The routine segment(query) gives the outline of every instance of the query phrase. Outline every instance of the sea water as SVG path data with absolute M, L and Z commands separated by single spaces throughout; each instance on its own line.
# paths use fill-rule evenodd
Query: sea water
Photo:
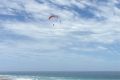
M 11 79 L 12 80 L 120 80 L 120 72 L 116 71 L 118 72 L 112 71 L 107 71 L 109 72 L 101 71 L 97 71 L 91 72 L 93 71 L 86 72 L 88 71 L 82 72 L 53 72 L 49 71 L 51 72 L 1 72 L 0 75 L 7 78 L 7 77 Z

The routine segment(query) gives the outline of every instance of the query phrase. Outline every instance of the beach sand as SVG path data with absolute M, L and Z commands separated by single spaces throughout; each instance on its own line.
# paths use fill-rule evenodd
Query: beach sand
M 0 80 L 14 80 L 9 77 L 4 76 L 0 76 Z

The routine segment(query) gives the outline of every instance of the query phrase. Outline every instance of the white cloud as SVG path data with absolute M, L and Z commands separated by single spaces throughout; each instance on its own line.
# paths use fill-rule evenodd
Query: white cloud
M 88 43 L 93 42 L 104 44 L 113 44 L 116 40 L 119 41 L 120 41 L 119 37 L 120 27 L 119 29 L 120 22 L 119 24 L 120 18 L 119 20 L 120 14 L 120 10 L 117 8 L 116 8 L 114 4 L 118 2 L 112 3 L 114 2 L 110 2 L 106 5 L 102 5 L 98 7 L 95 3 L 93 6 L 93 3 L 86 0 L 87 1 L 82 1 L 79 3 L 75 0 L 70 0 L 72 1 L 66 0 L 56 0 L 54 1 L 50 0 L 51 2 L 55 4 L 64 6 L 64 5 L 69 7 L 71 9 L 64 8 L 66 9 L 60 9 L 57 7 L 53 7 L 52 4 L 46 1 L 42 4 L 39 3 L 34 0 L 27 0 L 23 1 L 19 0 L 3 0 L 5 1 L 0 1 L 1 2 L 0 7 L 2 11 L 0 12 L 7 15 L 8 14 L 14 14 L 14 12 L 17 11 L 25 11 L 25 12 L 30 14 L 30 16 L 34 19 L 33 22 L 21 22 L 16 20 L 12 21 L 12 20 L 5 21 L 1 21 L 1 23 L 3 26 L 5 28 L 16 33 L 16 34 L 20 34 L 31 37 L 40 41 L 42 37 L 43 38 L 47 39 L 48 36 L 48 38 L 50 37 L 54 38 L 55 37 L 59 39 L 64 42 L 65 40 L 66 43 L 64 44 L 60 44 L 61 46 L 63 45 L 67 45 L 67 41 L 66 40 L 69 39 L 71 39 L 71 40 L 70 41 L 74 43 L 74 41 L 72 41 L 72 35 L 73 36 L 82 44 L 83 40 L 84 42 L 85 43 L 90 42 Z M 90 19 L 82 19 L 84 18 L 76 15 L 75 16 L 73 9 L 72 11 L 72 7 L 71 3 L 79 7 L 77 8 L 85 9 L 86 6 L 91 6 L 95 8 L 96 10 L 93 11 L 94 14 L 98 17 L 103 17 L 106 18 L 101 21 L 97 20 L 96 18 Z M 56 14 L 60 16 L 61 23 L 58 22 L 54 27 L 52 26 L 53 22 L 52 24 L 48 19 L 48 17 L 52 14 Z M 73 31 L 78 32 L 85 31 L 89 31 L 94 33 L 90 35 L 82 35 L 76 34 L 78 35 L 72 34 L 71 34 Z M 47 43 L 45 43 L 43 44 L 47 46 L 45 47 L 48 47 Z M 42 44 L 41 47 L 43 46 Z M 92 11 L 92 9 L 90 10 Z M 15 8 L 15 11 L 14 10 Z M 99 48 L 99 45 L 98 46 Z M 79 47 L 78 48 L 79 50 Z

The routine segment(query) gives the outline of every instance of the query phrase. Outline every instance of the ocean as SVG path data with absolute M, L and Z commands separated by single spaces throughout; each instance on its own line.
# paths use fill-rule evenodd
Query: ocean
M 3 78 L 7 78 L 11 80 L 120 80 L 120 72 L 118 71 L 114 72 L 116 71 L 88 71 L 76 72 L 72 72 L 68 71 L 70 72 L 56 71 L 52 72 L 52 71 L 47 72 L 47 71 L 45 72 L 0 72 L 0 78 L 2 77 Z M 4 79 L 3 80 L 7 80 L 8 79 Z M 0 80 L 2 80 L 2 79 L 0 79 Z

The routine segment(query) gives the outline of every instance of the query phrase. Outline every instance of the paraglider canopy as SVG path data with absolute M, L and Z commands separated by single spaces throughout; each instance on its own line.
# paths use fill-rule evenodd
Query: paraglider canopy
M 50 19 L 48 20 L 55 19 L 57 18 L 58 20 L 58 16 L 56 15 L 51 15 L 51 17 L 50 15 L 48 19 Z

